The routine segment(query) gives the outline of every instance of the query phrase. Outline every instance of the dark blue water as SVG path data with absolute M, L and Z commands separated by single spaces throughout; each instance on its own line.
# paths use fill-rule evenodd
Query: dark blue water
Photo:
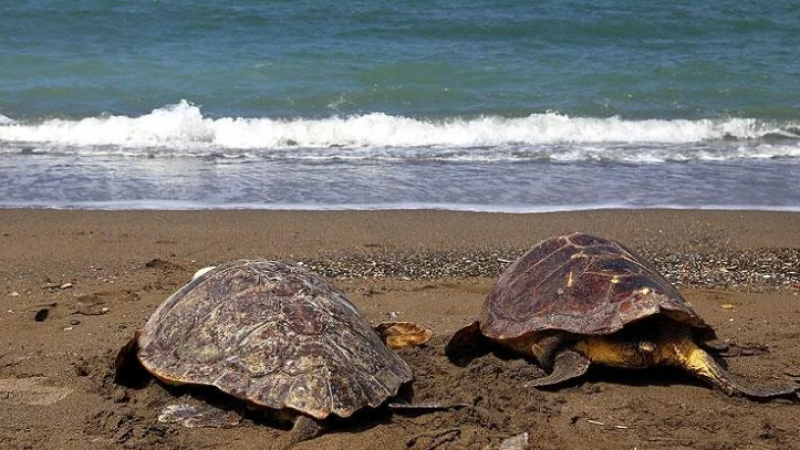
M 788 0 L 646 3 L 633 1 L 575 0 L 544 2 L 445 0 L 397 2 L 382 1 L 184 1 L 41 0 L 0 3 L 0 206 L 123 208 L 436 208 L 529 211 L 613 206 L 800 209 L 800 73 L 800 4 Z

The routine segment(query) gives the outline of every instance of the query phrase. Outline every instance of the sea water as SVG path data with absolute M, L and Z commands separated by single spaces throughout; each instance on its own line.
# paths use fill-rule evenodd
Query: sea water
M 650 207 L 800 210 L 800 3 L 793 1 L 678 1 L 656 4 L 632 0 L 492 1 L 459 0 L 391 1 L 241 0 L 218 2 L 199 0 L 20 0 L 0 3 L 0 207 L 185 209 L 192 208 L 343 209 L 435 208 L 490 211 L 541 211 L 615 207 Z

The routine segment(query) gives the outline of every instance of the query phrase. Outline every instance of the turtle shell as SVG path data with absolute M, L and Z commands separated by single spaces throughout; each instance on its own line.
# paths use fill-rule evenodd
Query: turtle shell
M 289 408 L 322 420 L 331 413 L 345 418 L 364 406 L 376 407 L 396 393 L 402 384 L 413 379 L 408 365 L 384 344 L 356 307 L 339 291 L 319 276 L 298 266 L 276 261 L 237 261 L 220 266 L 198 277 L 171 296 L 153 313 L 138 337 L 138 358 L 147 370 L 167 383 L 215 386 L 226 393 L 258 405 L 276 409 Z
M 496 339 L 514 338 L 547 330 L 560 330 L 583 335 L 613 334 L 627 324 L 657 314 L 665 314 L 675 320 L 703 330 L 703 339 L 714 339 L 713 331 L 680 294 L 656 269 L 631 250 L 617 242 L 581 233 L 574 233 L 540 242 L 514 262 L 502 275 L 484 302 L 480 324 L 481 334 Z

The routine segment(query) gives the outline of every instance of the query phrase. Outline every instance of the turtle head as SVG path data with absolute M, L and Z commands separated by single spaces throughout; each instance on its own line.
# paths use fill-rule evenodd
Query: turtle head
M 638 344 L 638 349 L 640 352 L 649 353 L 655 353 L 656 348 L 656 344 L 652 342 L 648 341 L 640 341 Z
M 658 362 L 659 350 L 659 346 L 654 340 L 644 339 L 635 339 L 621 343 L 621 350 L 624 367 L 639 368 L 644 368 L 652 366 Z
M 662 346 L 655 340 L 644 337 L 640 338 L 631 336 L 626 339 L 620 339 L 615 336 L 591 336 L 578 343 L 576 347 L 594 363 L 623 368 L 645 368 L 658 364 L 662 359 L 666 347 Z

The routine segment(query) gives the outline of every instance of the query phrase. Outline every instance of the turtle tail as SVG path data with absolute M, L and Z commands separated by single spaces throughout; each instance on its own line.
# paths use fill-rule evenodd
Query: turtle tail
M 732 376 L 708 353 L 691 342 L 687 340 L 679 351 L 683 357 L 683 367 L 709 384 L 720 389 L 730 396 L 741 395 L 749 397 L 764 398 L 787 396 L 795 393 L 800 387 L 796 383 L 786 382 L 756 383 L 739 381 Z

